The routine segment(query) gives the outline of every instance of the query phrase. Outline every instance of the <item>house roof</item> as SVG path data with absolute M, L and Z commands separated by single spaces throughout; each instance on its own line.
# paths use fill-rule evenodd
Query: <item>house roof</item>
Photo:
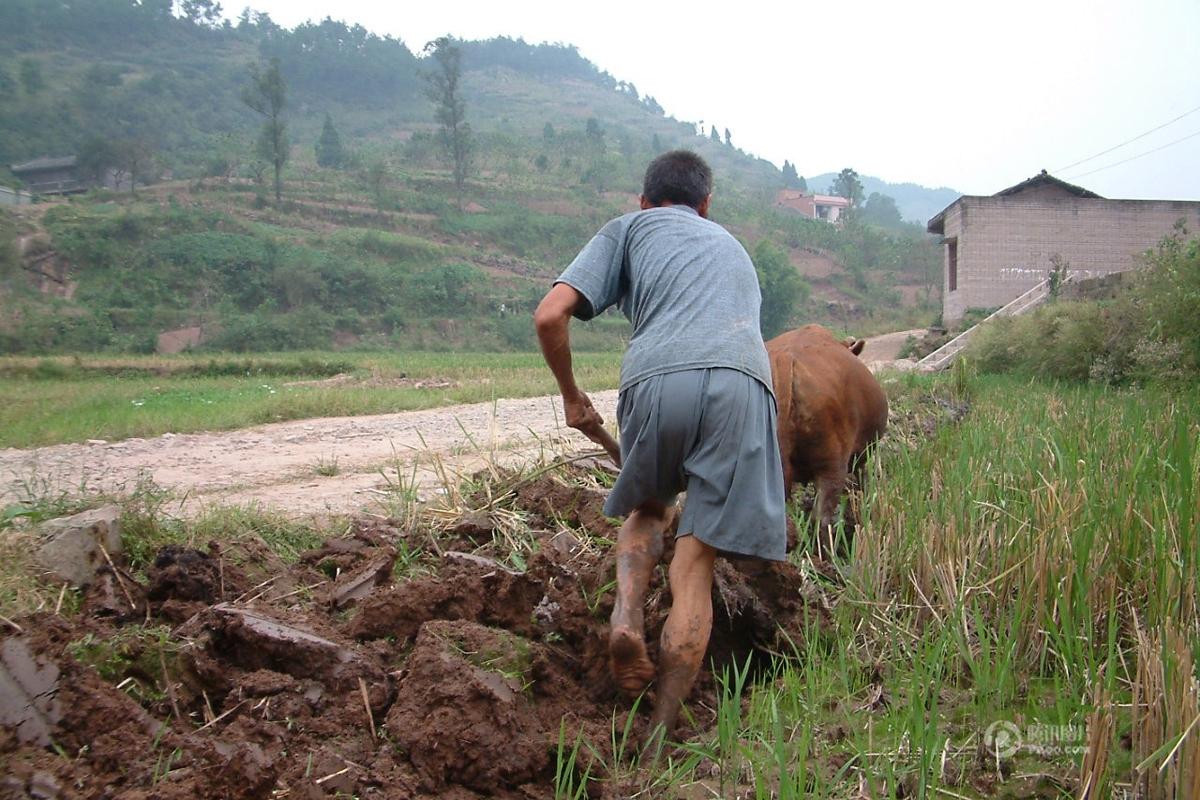
M 850 201 L 844 197 L 836 195 L 826 195 L 816 194 L 812 196 L 816 204 L 822 205 L 842 207 L 849 207 Z
M 1080 198 L 1103 199 L 1102 196 L 1076 185 L 1068 183 L 1049 174 L 1043 169 L 1040 173 L 1022 182 L 996 193 L 994 197 L 1008 196 L 1016 194 L 1033 187 L 1044 185 L 1051 185 L 1062 189 Z
M 77 157 L 73 155 L 62 157 L 48 157 L 44 156 L 24 163 L 10 165 L 11 171 L 15 174 L 19 174 L 49 169 L 72 167 L 77 164 Z
M 1044 168 L 1040 173 L 1024 181 L 995 193 L 992 197 L 1004 197 L 1016 195 L 1026 190 L 1045 185 L 1055 186 L 1079 198 L 1094 199 L 1104 199 L 1103 197 L 1082 187 L 1067 182 L 1050 175 Z M 946 213 L 956 204 L 968 195 L 964 195 L 954 201 L 930 220 L 927 225 L 927 232 L 937 234 L 944 234 L 944 222 Z

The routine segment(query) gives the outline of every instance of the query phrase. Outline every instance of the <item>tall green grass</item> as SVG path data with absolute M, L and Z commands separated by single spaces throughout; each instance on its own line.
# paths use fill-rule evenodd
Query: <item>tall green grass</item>
M 1126 390 L 990 378 L 969 382 L 975 405 L 966 420 L 906 448 L 887 447 L 875 462 L 852 557 L 840 565 L 846 584 L 825 587 L 836 606 L 832 628 L 809 627 L 792 657 L 782 660 L 769 678 L 746 688 L 727 676 L 710 757 L 753 797 L 982 797 L 1017 791 L 1013 796 L 1132 797 L 1135 784 L 1146 798 L 1200 797 L 1200 684 L 1195 666 L 1200 660 L 1200 388 Z M 1027 745 L 1009 758 L 986 733 L 993 722 L 1014 724 Z

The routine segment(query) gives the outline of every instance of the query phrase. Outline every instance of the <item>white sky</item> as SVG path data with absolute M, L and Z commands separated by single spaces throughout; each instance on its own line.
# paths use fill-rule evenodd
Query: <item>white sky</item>
M 692 3 L 617 0 L 587 3 L 542 0 L 399 2 L 370 0 L 225 0 L 229 17 L 247 4 L 285 26 L 328 16 L 401 38 L 414 52 L 439 34 L 477 40 L 499 35 L 573 44 L 601 69 L 651 95 L 676 119 L 728 126 L 736 146 L 780 164 L 787 158 L 808 176 L 847 167 L 890 181 L 952 187 L 968 194 L 990 194 L 1045 170 L 1110 197 L 1200 200 L 1200 0 L 1009 0 L 1005 2 L 869 0 Z M 1066 170 L 1061 168 L 1117 145 L 1195 108 L 1193 113 L 1124 147 Z M 1192 138 L 1126 164 L 1082 175 L 1193 134 Z

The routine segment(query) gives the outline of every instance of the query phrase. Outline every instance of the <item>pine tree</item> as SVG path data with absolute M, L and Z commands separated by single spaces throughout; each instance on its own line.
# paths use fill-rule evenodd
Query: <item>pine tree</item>
M 322 133 L 315 146 L 316 159 L 319 166 L 331 168 L 339 168 L 345 163 L 345 155 L 339 135 L 334 125 L 330 114 L 326 112 Z

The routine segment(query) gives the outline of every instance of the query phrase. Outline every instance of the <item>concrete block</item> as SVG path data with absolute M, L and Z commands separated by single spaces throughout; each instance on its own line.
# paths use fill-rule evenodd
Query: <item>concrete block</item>
M 77 587 L 87 586 L 92 583 L 96 569 L 106 564 L 101 545 L 112 558 L 122 552 L 120 529 L 120 508 L 114 504 L 71 516 L 46 521 L 39 527 L 39 542 L 36 554 L 36 561 L 58 580 L 68 582 Z

